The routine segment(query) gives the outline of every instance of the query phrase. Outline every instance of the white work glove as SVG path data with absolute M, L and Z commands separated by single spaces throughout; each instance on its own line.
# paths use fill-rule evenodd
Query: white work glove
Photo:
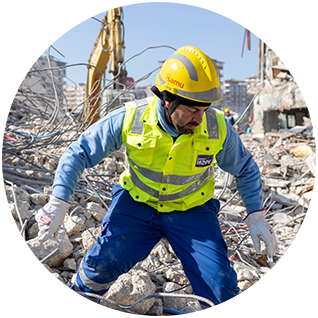
M 35 218 L 38 224 L 39 229 L 38 236 L 38 240 L 44 242 L 50 238 L 58 231 L 60 227 L 63 223 L 65 216 L 69 209 L 70 204 L 62 200 L 57 198 L 50 194 L 49 202 L 40 209 L 35 216 Z
M 266 245 L 266 249 L 269 259 L 272 259 L 275 254 L 277 247 L 277 242 L 276 237 L 272 228 L 265 220 L 263 213 L 263 210 L 259 212 L 253 212 L 248 215 L 244 220 L 248 227 L 250 232 L 251 236 L 256 252 L 260 252 L 260 239 L 262 239 Z

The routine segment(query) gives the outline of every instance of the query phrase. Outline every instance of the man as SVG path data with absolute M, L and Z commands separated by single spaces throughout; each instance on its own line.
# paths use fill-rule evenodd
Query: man
M 219 201 L 213 198 L 214 189 L 213 168 L 216 159 L 219 166 L 236 177 L 236 184 L 245 205 L 248 215 L 246 219 L 256 250 L 260 249 L 260 238 L 264 239 L 269 256 L 273 257 L 276 247 L 275 235 L 264 218 L 261 192 L 262 184 L 258 167 L 221 111 L 209 108 L 210 104 L 222 98 L 218 77 L 212 60 L 198 49 L 188 46 L 179 49 L 164 63 L 156 81 L 157 87 L 153 87 L 154 97 L 127 103 L 122 107 L 110 113 L 93 125 L 75 142 L 68 148 L 61 158 L 56 173 L 50 201 L 36 215 L 39 225 L 39 240 L 45 240 L 58 230 L 68 209 L 68 200 L 85 168 L 92 167 L 124 144 L 126 148 L 127 168 L 120 178 L 120 184 L 112 188 L 112 203 L 103 220 L 103 229 L 98 240 L 82 259 L 73 289 L 103 295 L 120 274 L 127 272 L 138 262 L 144 260 L 161 238 L 166 237 L 180 261 L 196 295 L 210 299 L 216 305 L 238 294 L 237 278 L 228 258 L 227 247 L 221 233 L 217 216 L 220 206 Z
M 224 111 L 226 120 L 233 126 L 235 122 L 234 119 L 234 118 L 229 109 L 230 108 L 225 108 L 225 110 Z

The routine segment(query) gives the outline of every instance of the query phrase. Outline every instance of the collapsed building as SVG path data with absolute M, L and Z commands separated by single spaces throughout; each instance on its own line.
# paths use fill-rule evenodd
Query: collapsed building
M 267 132 L 279 131 L 281 129 L 288 129 L 303 124 L 303 117 L 314 118 L 317 112 L 317 4 L 313 4 L 301 14 L 290 11 L 287 15 L 274 13 L 275 17 L 281 17 L 278 19 L 274 19 L 268 22 L 265 27 L 269 35 L 266 39 L 266 52 L 264 56 L 265 67 L 264 68 L 264 81 L 259 84 L 259 92 L 254 101 L 253 107 L 254 113 L 252 133 L 261 135 Z

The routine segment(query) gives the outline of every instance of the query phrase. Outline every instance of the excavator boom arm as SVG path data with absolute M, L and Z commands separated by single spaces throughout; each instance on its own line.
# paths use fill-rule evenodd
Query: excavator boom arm
M 109 61 L 110 59 L 109 71 L 112 75 L 112 78 L 118 74 L 120 64 L 123 62 L 123 56 L 122 52 L 124 48 L 122 37 L 122 22 L 121 17 L 123 8 L 119 7 L 108 11 L 106 16 L 102 20 L 101 28 L 93 46 L 89 59 L 89 64 L 88 69 L 86 87 L 86 97 L 87 101 L 85 105 L 85 119 L 91 124 L 95 122 L 99 119 L 98 111 L 99 107 L 101 88 L 101 74 L 105 73 Z M 119 76 L 118 81 L 123 85 L 125 85 L 126 78 L 126 72 L 122 72 L 125 76 Z

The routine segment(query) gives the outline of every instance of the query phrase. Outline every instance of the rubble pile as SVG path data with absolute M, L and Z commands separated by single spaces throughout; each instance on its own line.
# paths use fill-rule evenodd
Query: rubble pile
M 316 274 L 317 204 L 317 192 L 316 141 L 307 131 L 311 126 L 290 137 L 281 138 L 272 134 L 261 140 L 248 135 L 241 135 L 244 144 L 253 154 L 262 174 L 264 203 L 266 210 L 266 218 L 273 227 L 277 235 L 279 248 L 274 260 L 274 271 L 271 267 L 264 253 L 256 254 L 244 223 L 245 209 L 236 191 L 234 181 L 220 170 L 216 171 L 216 194 L 221 200 L 220 222 L 229 250 L 229 256 L 237 273 L 241 295 L 241 315 L 257 317 L 313 317 L 317 315 Z M 119 174 L 123 171 L 124 155 L 122 150 L 116 152 L 93 169 L 87 170 L 70 199 L 71 205 L 70 212 L 65 219 L 64 226 L 56 237 L 42 244 L 37 239 L 37 224 L 34 218 L 35 213 L 46 203 L 51 192 L 52 179 L 60 154 L 64 151 L 66 142 L 55 148 L 54 154 L 47 148 L 14 151 L 10 139 L 10 152 L 2 152 L 1 209 L 1 221 L 2 239 L 13 240 L 19 236 L 23 223 L 27 221 L 25 232 L 25 246 L 29 264 L 52 275 L 40 274 L 32 270 L 30 275 L 25 266 L 21 266 L 14 277 L 11 289 L 6 291 L 2 298 L 13 306 L 5 308 L 6 316 L 27 315 L 19 312 L 21 307 L 58 316 L 65 315 L 59 299 L 40 289 L 63 291 L 60 281 L 70 287 L 75 278 L 76 270 L 83 256 L 94 243 L 102 229 L 101 222 L 111 201 L 110 190 L 118 181 Z M 198 299 L 193 298 L 171 297 L 177 295 L 195 296 L 179 260 L 166 240 L 162 240 L 153 250 L 147 259 L 135 266 L 130 272 L 119 277 L 104 297 L 122 305 L 130 305 L 152 293 L 171 293 L 170 297 L 150 297 L 129 309 L 121 310 L 114 304 L 102 301 L 98 308 L 103 312 L 121 316 L 128 313 L 137 315 L 160 316 L 167 309 L 177 312 L 186 312 L 195 315 L 204 314 Z M 305 145 L 312 151 L 298 152 L 292 151 Z M 10 260 L 3 257 L 1 267 Z M 7 146 L 6 139 L 2 138 L 3 148 Z M 24 143 L 23 136 L 15 142 Z M 11 246 L 16 243 L 5 243 Z
M 43 243 L 37 240 L 38 227 L 34 217 L 36 212 L 47 202 L 52 189 L 54 173 L 61 155 L 72 141 L 78 137 L 81 131 L 70 116 L 56 116 L 57 120 L 52 121 L 52 113 L 45 115 L 30 111 L 31 107 L 19 107 L 15 104 L 8 117 L 3 146 L 3 168 L 4 184 L 10 209 L 18 228 L 32 252 L 54 276 L 66 285 L 71 286 L 75 279 L 77 269 L 84 255 L 94 244 L 102 229 L 101 222 L 111 202 L 111 188 L 118 183 L 119 175 L 124 171 L 124 148 L 117 151 L 93 168 L 85 171 L 70 199 L 71 206 L 69 213 L 65 218 L 64 225 L 55 237 Z M 305 217 L 313 191 L 315 176 L 315 145 L 311 124 L 304 125 L 295 130 L 288 130 L 257 136 L 241 134 L 241 138 L 247 149 L 253 154 L 262 174 L 265 215 L 277 235 L 278 243 L 278 250 L 273 262 L 274 266 L 283 255 L 294 239 Z M 166 239 L 162 239 L 146 259 L 138 264 L 126 274 L 121 275 L 104 296 L 109 301 L 101 300 L 102 305 L 116 309 L 147 315 L 162 315 L 165 310 L 173 310 L 177 312 L 194 312 L 205 308 L 202 302 L 195 298 L 192 287 L 185 274 L 182 265 Z M 238 276 L 239 286 L 242 292 L 261 279 L 270 269 L 272 265 L 267 258 L 264 245 L 261 253 L 256 253 L 246 225 L 243 220 L 247 214 L 235 186 L 235 179 L 216 167 L 215 177 L 216 181 L 215 197 L 219 198 L 221 202 L 219 218 L 221 228 L 229 249 L 229 257 Z M 156 294 L 131 307 L 123 309 L 116 305 L 129 305 L 152 293 Z M 169 293 L 169 296 L 160 296 L 160 293 Z

